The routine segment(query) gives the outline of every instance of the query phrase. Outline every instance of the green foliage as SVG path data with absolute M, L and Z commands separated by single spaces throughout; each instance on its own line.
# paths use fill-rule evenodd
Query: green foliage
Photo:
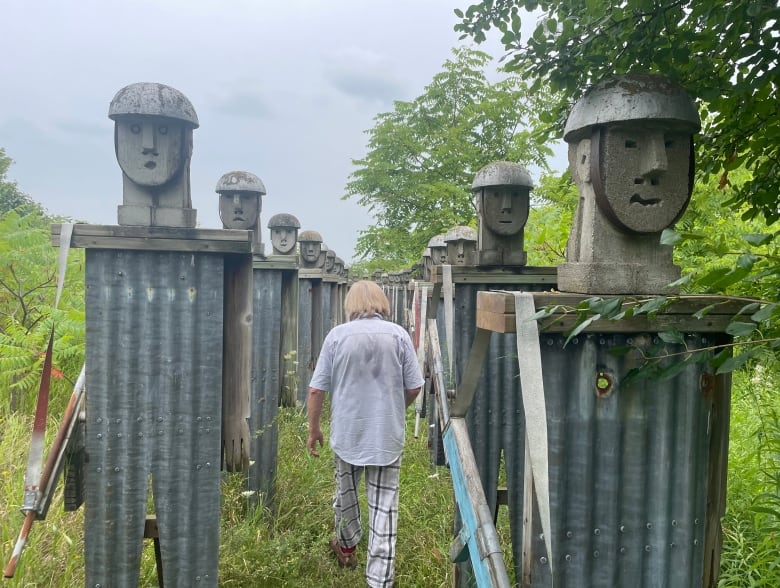
M 543 175 L 538 186 L 532 191 L 532 205 L 529 211 L 529 216 L 524 234 L 525 245 L 529 266 L 550 266 L 559 264 L 565 260 L 565 250 L 569 229 L 578 200 L 578 191 L 567 172 L 561 175 L 549 174 Z
M 354 198 L 373 214 L 376 223 L 358 236 L 356 251 L 360 256 L 384 261 L 385 270 L 400 269 L 418 261 L 429 239 L 457 225 L 473 224 L 475 216 L 470 187 L 476 172 L 487 163 L 502 160 L 545 166 L 545 158 L 551 153 L 539 135 L 534 114 L 547 97 L 544 91 L 530 92 L 520 76 L 501 73 L 502 80 L 490 82 L 486 70 L 491 60 L 487 54 L 467 48 L 458 48 L 421 95 L 411 102 L 396 101 L 394 111 L 377 115 L 374 128 L 369 130 L 368 152 L 364 158 L 352 161 L 357 168 L 351 175 L 344 198 Z
M 16 183 L 6 180 L 6 176 L 12 162 L 11 158 L 7 156 L 4 149 L 0 146 L 0 217 L 8 212 L 15 211 L 21 215 L 34 214 L 43 215 L 43 208 L 32 200 L 29 196 L 20 191 Z
M 736 188 L 729 204 L 744 208 L 743 217 L 747 219 L 762 213 L 768 223 L 780 218 L 777 196 L 780 191 L 780 103 L 777 99 L 776 69 L 780 47 L 780 8 L 774 0 L 676 0 L 628 0 L 618 3 L 603 0 L 486 0 L 455 12 L 462 20 L 455 28 L 480 43 L 492 27 L 502 34 L 501 41 L 512 55 L 508 67 L 534 82 L 532 90 L 548 85 L 559 97 L 550 101 L 539 117 L 549 123 L 548 132 L 558 137 L 571 103 L 586 87 L 607 76 L 632 72 L 662 73 L 680 82 L 700 102 L 704 123 L 697 158 L 702 173 L 719 175 L 721 185 L 732 181 Z M 521 38 L 520 22 L 542 11 L 530 38 Z M 731 179 L 730 171 L 743 165 L 752 175 L 738 184 Z
M 55 340 L 53 350 L 52 411 L 63 410 L 84 361 L 84 303 L 83 250 L 70 250 L 66 280 L 58 308 L 54 310 L 59 250 L 51 245 L 49 219 L 35 214 L 21 216 L 13 210 L 0 217 L 0 405 L 30 413 L 34 408 L 42 366 L 50 332 L 54 324 Z

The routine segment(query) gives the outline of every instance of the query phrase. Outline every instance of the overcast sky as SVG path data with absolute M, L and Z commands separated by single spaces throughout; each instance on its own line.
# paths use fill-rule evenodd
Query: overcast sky
M 393 110 L 393 100 L 410 100 L 420 95 L 459 42 L 453 8 L 469 6 L 469 0 L 54 0 L 4 0 L 0 30 L 0 145 L 15 162 L 7 176 L 50 212 L 97 224 L 117 224 L 117 207 L 122 201 L 121 174 L 113 150 L 113 122 L 106 118 L 109 104 L 117 90 L 133 82 L 161 82 L 182 91 L 194 105 L 201 125 L 194 133 L 194 152 L 191 165 L 192 199 L 200 228 L 221 228 L 215 184 L 224 172 L 242 170 L 258 174 L 267 188 L 261 219 L 266 250 L 271 250 L 267 221 L 275 213 L 288 212 L 299 218 L 303 229 L 319 230 L 326 244 L 348 263 L 352 260 L 357 232 L 372 223 L 370 215 L 353 201 L 341 201 L 349 174 L 355 169 L 351 161 L 363 156 L 369 130 L 377 113 Z M 478 48 L 500 57 L 500 46 L 494 41 Z

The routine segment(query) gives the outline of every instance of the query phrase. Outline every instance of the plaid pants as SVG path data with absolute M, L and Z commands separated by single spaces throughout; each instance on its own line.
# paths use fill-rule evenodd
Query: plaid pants
M 367 502 L 369 513 L 369 534 L 366 573 L 366 580 L 369 586 L 377 588 L 393 587 L 398 514 L 399 482 L 401 458 L 386 466 L 354 466 L 335 456 L 336 482 L 333 504 L 336 534 L 342 547 L 355 547 L 362 537 L 361 517 L 357 491 L 362 475 L 365 470 Z

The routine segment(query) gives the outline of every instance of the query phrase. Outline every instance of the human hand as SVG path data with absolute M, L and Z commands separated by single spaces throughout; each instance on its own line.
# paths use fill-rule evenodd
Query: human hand
M 322 431 L 319 429 L 314 430 L 310 429 L 307 441 L 307 447 L 310 454 L 315 457 L 319 457 L 319 453 L 317 447 L 317 442 L 321 448 L 324 444 L 324 437 Z

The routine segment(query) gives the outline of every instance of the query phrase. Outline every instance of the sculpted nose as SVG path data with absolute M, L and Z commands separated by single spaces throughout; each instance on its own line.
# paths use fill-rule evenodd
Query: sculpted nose
M 501 212 L 511 212 L 512 208 L 512 202 L 511 195 L 505 193 L 502 197 Z
M 144 154 L 148 154 L 157 155 L 155 135 L 153 125 L 149 124 L 142 124 L 142 148 Z
M 668 162 L 663 132 L 658 131 L 648 134 L 646 148 L 643 155 L 642 160 L 641 172 L 643 176 L 651 175 L 666 171 L 668 167 Z

